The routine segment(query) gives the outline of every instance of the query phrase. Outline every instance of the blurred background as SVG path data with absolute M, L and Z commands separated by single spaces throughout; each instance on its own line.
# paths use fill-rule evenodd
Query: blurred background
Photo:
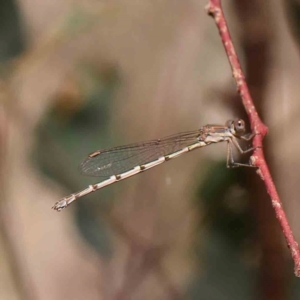
M 59 214 L 50 207 L 61 198 L 102 179 L 81 176 L 77 166 L 88 154 L 99 149 L 162 137 L 179 132 L 193 130 L 210 123 L 224 124 L 230 118 L 241 117 L 247 119 L 236 90 L 227 59 L 214 22 L 204 11 L 207 0 L 153 0 L 149 1 L 115 0 L 58 1 L 6 0 L 1 2 L 0 19 L 0 230 L 0 298 L 6 300 L 115 299 L 207 299 L 212 300 L 235 299 L 300 299 L 299 279 L 294 276 L 292 261 L 262 182 L 253 169 L 226 169 L 226 144 L 220 144 L 198 150 L 139 175 L 84 197 Z M 296 239 L 300 241 L 299 202 L 300 162 L 298 156 L 300 145 L 299 126 L 300 30 L 300 1 L 223 0 L 224 10 L 254 100 L 261 117 L 270 130 L 264 144 L 268 162 Z

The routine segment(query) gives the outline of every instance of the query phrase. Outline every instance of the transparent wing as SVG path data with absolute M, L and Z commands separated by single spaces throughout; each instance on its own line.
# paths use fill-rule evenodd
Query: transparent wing
M 197 142 L 198 142 L 198 138 L 201 133 L 201 129 L 177 134 L 161 139 L 149 141 L 101 150 L 95 152 L 91 154 L 81 163 L 80 168 L 82 174 L 90 176 L 101 177 L 107 177 L 125 172 L 130 170 L 137 166 L 151 162 L 165 155 L 171 154 Z

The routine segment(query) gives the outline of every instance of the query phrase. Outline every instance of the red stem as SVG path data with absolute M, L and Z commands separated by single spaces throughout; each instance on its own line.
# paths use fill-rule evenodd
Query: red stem
M 218 28 L 223 44 L 231 66 L 233 76 L 236 82 L 239 95 L 241 96 L 242 102 L 247 113 L 250 121 L 252 132 L 257 134 L 253 140 L 253 147 L 259 147 L 255 149 L 251 158 L 252 164 L 258 167 L 257 173 L 258 173 L 265 184 L 267 191 L 270 196 L 275 213 L 284 234 L 294 262 L 295 268 L 295 275 L 300 278 L 300 254 L 297 242 L 296 242 L 289 224 L 284 210 L 265 159 L 262 146 L 262 141 L 268 130 L 266 126 L 261 120 L 251 97 L 243 72 L 241 68 L 237 54 L 234 48 L 227 24 L 223 12 L 220 0 L 210 0 L 206 8 L 209 15 L 213 17 Z

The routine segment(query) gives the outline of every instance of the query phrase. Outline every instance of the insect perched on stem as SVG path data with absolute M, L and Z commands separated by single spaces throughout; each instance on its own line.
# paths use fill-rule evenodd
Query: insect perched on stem
M 247 153 L 255 149 L 253 147 L 243 150 L 239 144 L 239 140 L 251 140 L 255 134 L 245 134 L 245 122 L 241 119 L 227 121 L 225 125 L 206 125 L 197 130 L 176 134 L 160 139 L 133 144 L 95 151 L 88 156 L 82 163 L 80 167 L 82 174 L 98 177 L 110 177 L 101 182 L 89 186 L 83 190 L 65 197 L 56 203 L 53 207 L 54 210 L 60 211 L 77 199 L 104 187 L 147 170 L 190 151 L 215 143 L 223 142 L 227 142 L 227 167 L 237 167 L 241 166 L 254 167 L 250 164 L 245 164 L 234 162 L 232 147 L 235 146 L 241 154 Z

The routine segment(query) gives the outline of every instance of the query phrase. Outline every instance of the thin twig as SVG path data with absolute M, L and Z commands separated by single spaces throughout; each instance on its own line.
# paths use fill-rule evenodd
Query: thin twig
M 266 162 L 264 156 L 262 145 L 262 141 L 268 130 L 266 126 L 259 117 L 251 96 L 235 50 L 232 41 L 226 21 L 222 9 L 220 0 L 210 0 L 206 8 L 209 15 L 213 17 L 217 26 L 227 55 L 231 66 L 233 76 L 236 82 L 238 92 L 241 96 L 242 102 L 249 118 L 252 130 L 256 135 L 253 140 L 253 146 L 256 147 L 251 158 L 252 164 L 258 167 L 257 172 L 265 184 L 267 191 L 271 198 L 272 205 L 285 237 L 293 259 L 295 267 L 295 275 L 300 278 L 300 254 L 297 242 L 295 240 L 284 210 Z
M 282 242 L 282 237 L 281 230 L 273 210 L 272 205 L 263 183 L 257 174 L 248 170 L 244 169 L 242 173 L 246 176 L 241 181 L 242 186 L 251 191 L 252 197 L 250 205 L 250 209 L 254 217 L 256 242 L 259 250 L 259 269 L 257 273 L 257 280 L 256 284 L 257 294 L 256 298 L 263 300 L 279 300 L 286 299 L 287 292 L 292 280 L 291 276 L 287 276 L 287 269 L 291 269 L 286 262 L 286 244 Z M 262 5 L 262 0 L 233 0 L 233 11 L 240 23 L 239 41 L 241 50 L 244 54 L 246 80 L 252 97 L 255 102 L 256 109 L 263 120 L 266 90 L 267 92 L 267 84 L 270 73 L 270 67 L 273 62 L 272 52 L 275 34 L 275 29 L 272 25 L 274 15 L 270 11 L 271 2 L 267 1 L 266 5 Z M 230 102 L 234 112 L 243 118 L 246 118 L 246 113 L 240 100 L 239 95 L 235 93 Z M 274 160 L 273 156 L 269 155 L 271 150 L 266 140 L 264 140 L 264 154 L 268 161 L 269 168 L 272 174 L 272 166 L 274 166 Z

